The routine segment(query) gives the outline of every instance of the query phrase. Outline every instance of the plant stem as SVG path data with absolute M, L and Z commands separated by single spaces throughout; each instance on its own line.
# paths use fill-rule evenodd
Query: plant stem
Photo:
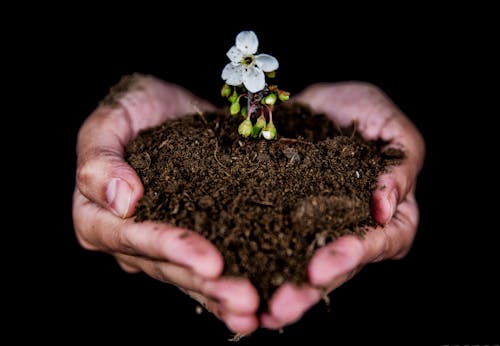
M 248 117 L 250 117 L 253 111 L 253 93 L 249 91 L 248 92 L 247 97 L 247 101 Z
M 266 105 L 267 111 L 268 109 L 269 117 L 269 123 L 272 123 L 272 107 L 268 105 Z

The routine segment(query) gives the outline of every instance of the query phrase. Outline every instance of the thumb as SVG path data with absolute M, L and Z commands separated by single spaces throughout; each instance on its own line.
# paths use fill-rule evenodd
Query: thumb
M 396 211 L 401 196 L 405 195 L 408 188 L 404 178 L 405 176 L 399 172 L 399 168 L 395 171 L 381 175 L 378 180 L 378 187 L 374 192 L 372 198 L 372 214 L 375 220 L 380 224 L 385 225 L 389 223 Z
M 133 132 L 126 112 L 121 108 L 112 109 L 106 108 L 100 108 L 86 120 L 79 133 L 77 149 L 78 157 L 76 182 L 79 190 L 84 196 L 122 218 L 130 217 L 133 213 L 138 201 L 142 196 L 144 191 L 142 184 L 134 169 L 125 162 L 123 158 L 125 145 L 132 136 Z
M 421 152 L 425 151 L 423 143 L 416 145 L 409 145 L 405 153 L 406 157 L 400 162 L 390 167 L 388 171 L 382 174 L 378 177 L 376 190 L 373 192 L 371 208 L 374 219 L 380 224 L 385 225 L 390 222 L 400 203 L 405 200 L 408 194 L 414 192 L 416 185 L 416 181 L 418 173 L 421 167 L 422 156 Z
M 126 145 L 141 129 L 157 125 L 168 118 L 192 112 L 197 109 L 213 109 L 212 105 L 179 86 L 165 82 L 150 76 L 134 75 L 123 78 L 119 84 L 111 89 L 110 94 L 92 115 L 83 124 L 78 136 L 77 152 L 78 156 L 77 179 L 77 186 L 80 192 L 89 199 L 123 218 L 133 215 L 134 209 L 144 192 L 142 184 L 136 172 L 123 159 L 124 149 Z

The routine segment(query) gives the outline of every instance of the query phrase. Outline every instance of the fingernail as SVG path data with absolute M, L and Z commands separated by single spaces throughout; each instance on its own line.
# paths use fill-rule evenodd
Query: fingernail
M 389 216 L 386 222 L 387 223 L 389 222 L 396 211 L 397 205 L 398 193 L 396 189 L 394 189 L 387 195 L 387 199 L 390 212 Z
M 118 217 L 125 218 L 129 210 L 132 194 L 132 190 L 129 184 L 125 181 L 119 178 L 113 178 L 108 185 L 106 192 L 106 199 L 109 207 Z

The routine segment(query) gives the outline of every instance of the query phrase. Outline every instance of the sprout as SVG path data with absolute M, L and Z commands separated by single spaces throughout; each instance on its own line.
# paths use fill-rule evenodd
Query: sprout
M 241 114 L 245 119 L 239 126 L 238 133 L 247 138 L 251 135 L 255 138 L 262 136 L 269 140 L 277 138 L 277 131 L 272 121 L 272 111 L 277 101 L 284 102 L 289 99 L 290 93 L 279 89 L 276 85 L 270 85 L 266 84 L 266 78 L 274 78 L 279 65 L 278 60 L 273 56 L 266 54 L 260 54 L 256 55 L 259 43 L 257 36 L 253 31 L 242 31 L 237 35 L 235 45 L 230 48 L 226 55 L 231 60 L 223 69 L 221 76 L 225 83 L 221 90 L 221 95 L 227 98 L 230 103 L 229 112 L 233 115 Z M 242 98 L 246 98 L 246 107 L 241 107 L 240 102 Z M 256 121 L 254 126 L 252 120 Z

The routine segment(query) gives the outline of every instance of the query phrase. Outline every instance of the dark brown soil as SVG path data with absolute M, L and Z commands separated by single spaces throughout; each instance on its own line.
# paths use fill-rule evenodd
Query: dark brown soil
M 274 117 L 279 136 L 279 140 L 245 139 L 238 135 L 237 128 L 243 118 L 230 116 L 226 111 L 202 115 L 195 114 L 143 131 L 127 146 L 126 159 L 137 171 L 145 187 L 145 193 L 136 210 L 136 221 L 157 220 L 199 232 L 216 245 L 225 259 L 225 275 L 248 277 L 261 294 L 263 309 L 274 291 L 285 281 L 300 283 L 307 281 L 307 265 L 315 251 L 323 245 L 345 234 L 363 235 L 367 226 L 377 225 L 370 213 L 371 196 L 376 186 L 376 178 L 380 173 L 403 157 L 403 153 L 393 149 L 382 152 L 383 143 L 367 143 L 352 129 L 339 129 L 323 115 L 313 113 L 303 105 L 285 104 L 275 110 Z

